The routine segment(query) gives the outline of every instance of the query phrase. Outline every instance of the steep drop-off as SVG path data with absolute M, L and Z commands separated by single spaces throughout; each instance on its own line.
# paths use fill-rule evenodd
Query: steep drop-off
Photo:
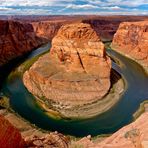
M 101 99 L 106 95 L 109 90 L 110 86 L 110 78 L 111 62 L 110 58 L 106 55 L 104 45 L 101 41 L 99 37 L 89 24 L 78 23 L 80 24 L 73 24 L 62 26 L 58 33 L 52 41 L 52 47 L 49 53 L 41 57 L 24 75 L 23 80 L 25 85 L 31 93 L 32 93 L 39 99 L 43 100 L 47 107 L 48 108 L 53 109 L 60 112 L 65 115 L 66 111 L 64 110 L 75 110 L 79 107 L 92 103 Z M 65 116 L 71 116 L 68 114 Z
M 24 24 L 19 22 L 13 21 L 4 21 L 0 20 L 0 66 L 17 57 L 23 55 L 28 52 L 39 46 L 43 43 L 43 40 L 37 37 L 34 32 L 32 25 L 28 24 Z
M 25 147 L 25 143 L 21 136 L 21 135 L 18 130 L 11 125 L 8 120 L 7 120 L 2 116 L 0 114 L 0 147 L 3 148 L 23 148 Z
M 144 113 L 134 122 L 120 129 L 120 130 L 116 132 L 112 135 L 101 142 L 95 142 L 95 143 L 90 140 L 89 137 L 84 138 L 79 141 L 75 143 L 72 143 L 72 147 L 74 145 L 78 147 L 95 148 L 147 148 L 148 146 L 148 122 L 147 117 L 148 119 L 148 112 Z
M 44 21 L 32 22 L 33 28 L 34 26 L 34 31 L 36 32 L 37 36 L 45 38 L 49 40 L 53 40 L 51 39 L 55 36 L 62 25 L 79 22 L 87 23 L 91 25 L 92 26 L 103 41 L 111 41 L 119 25 L 120 21 L 107 20 L 91 19 L 85 20 L 80 19 L 76 20 L 68 20 L 64 19 L 66 20 L 49 21 Z
M 112 44 L 112 48 L 121 53 L 133 59 L 142 65 L 147 72 L 148 72 L 148 21 L 143 21 L 141 22 L 125 22 L 120 24 L 120 26 L 115 35 Z

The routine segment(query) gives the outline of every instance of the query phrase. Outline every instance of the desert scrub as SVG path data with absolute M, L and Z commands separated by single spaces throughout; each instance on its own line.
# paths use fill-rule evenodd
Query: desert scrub
M 0 97 L 0 108 L 4 108 L 9 109 L 10 107 L 10 105 L 9 98 L 8 98 L 4 96 L 2 97 Z
M 134 146 L 136 148 L 141 148 L 140 138 L 141 136 L 139 129 L 133 128 L 131 130 L 125 133 L 124 137 L 130 141 L 131 141 L 131 142 Z
M 145 104 L 148 104 L 148 100 L 145 101 L 141 103 L 139 108 L 133 115 L 134 119 L 137 119 L 141 114 L 145 112 Z

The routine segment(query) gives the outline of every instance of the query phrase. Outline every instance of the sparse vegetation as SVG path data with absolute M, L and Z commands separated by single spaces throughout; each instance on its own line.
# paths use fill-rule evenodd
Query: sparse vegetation
M 10 107 L 9 98 L 5 97 L 5 96 L 1 97 L 0 98 L 0 108 L 4 108 L 9 109 Z

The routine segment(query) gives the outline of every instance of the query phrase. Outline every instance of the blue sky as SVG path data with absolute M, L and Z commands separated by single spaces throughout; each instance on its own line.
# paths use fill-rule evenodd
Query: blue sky
M 118 14 L 123 15 L 148 15 L 148 0 L 0 0 L 0 15 L 47 15 L 70 14 L 87 14 L 106 15 L 114 15 Z

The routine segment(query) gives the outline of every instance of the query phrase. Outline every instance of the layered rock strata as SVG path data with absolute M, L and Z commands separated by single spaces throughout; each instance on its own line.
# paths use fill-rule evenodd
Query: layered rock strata
M 39 147 L 56 148 L 68 148 L 69 146 L 69 140 L 70 142 L 69 138 L 68 138 L 65 136 L 61 134 L 56 132 L 53 132 L 49 134 L 44 135 L 46 136 L 40 137 L 33 135 L 29 137 L 28 136 L 25 140 L 27 148 L 28 147 L 35 148 Z
M 116 132 L 111 136 L 107 138 L 101 142 L 94 142 L 88 137 L 86 137 L 82 139 L 81 140 L 71 144 L 71 147 L 76 146 L 90 148 L 147 148 L 148 146 L 148 122 L 147 117 L 148 119 L 148 113 L 146 112 L 145 112 L 134 122 L 122 128 Z
M 2 116 L 0 114 L 0 147 L 3 148 L 23 148 L 25 147 L 25 143 L 21 136 L 21 135 L 18 130 L 11 125 L 8 120 L 7 120 Z
M 57 111 L 67 109 L 73 110 L 78 107 L 95 102 L 102 99 L 102 97 L 106 95 L 109 90 L 110 86 L 110 79 L 111 61 L 109 57 L 105 53 L 104 45 L 101 41 L 99 37 L 89 24 L 78 23 L 80 24 L 74 24 L 66 25 L 61 28 L 58 33 L 52 41 L 52 47 L 49 53 L 43 56 L 36 62 L 33 65 L 24 75 L 23 80 L 25 85 L 31 93 L 32 93 L 39 99 L 41 104 L 45 103 L 47 105 L 42 105 L 47 111 L 47 108 L 53 109 Z
M 120 26 L 115 35 L 112 44 L 112 48 L 121 53 L 131 58 L 141 64 L 148 73 L 148 21 L 142 21 L 140 22 L 125 22 L 120 24 Z
M 33 29 L 32 25 L 28 24 L 25 24 L 14 21 L 4 21 L 0 20 L 0 66 L 17 57 L 25 54 L 26 53 L 39 46 L 43 43 L 43 40 L 38 38 L 35 34 Z

